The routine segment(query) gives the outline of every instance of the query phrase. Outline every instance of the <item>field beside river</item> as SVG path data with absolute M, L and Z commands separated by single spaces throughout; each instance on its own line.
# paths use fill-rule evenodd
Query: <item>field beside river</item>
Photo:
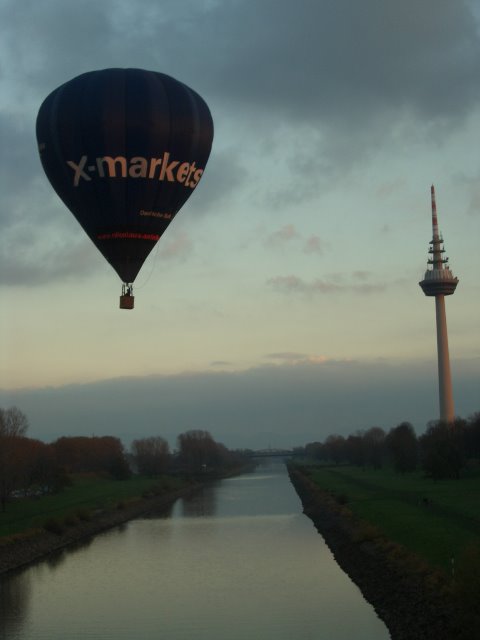
M 371 471 L 347 467 L 325 467 L 290 464 L 289 469 L 291 479 L 303 503 L 304 511 L 324 538 L 342 568 L 359 587 L 366 599 L 371 602 L 388 627 L 393 640 L 470 640 L 479 636 L 478 592 L 480 588 L 480 551 L 478 543 L 479 524 L 478 517 L 479 480 L 477 474 L 455 481 L 432 482 L 419 476 L 398 476 L 385 470 Z
M 321 488 L 331 493 L 339 503 L 345 505 L 355 516 L 372 525 L 371 532 L 365 527 L 365 536 L 375 536 L 378 531 L 390 540 L 402 545 L 431 564 L 448 572 L 454 571 L 455 561 L 470 544 L 478 542 L 480 531 L 480 472 L 476 470 L 458 480 L 433 481 L 418 473 L 399 474 L 390 469 L 373 470 L 347 466 L 329 467 L 310 467 L 310 478 Z
M 75 524 L 77 520 L 88 520 L 99 510 L 123 509 L 133 501 L 149 495 L 160 495 L 178 491 L 186 485 L 186 480 L 170 476 L 164 476 L 154 479 L 142 476 L 135 476 L 126 480 L 115 480 L 93 474 L 77 474 L 72 477 L 72 484 L 58 494 L 13 499 L 7 505 L 6 511 L 0 514 L 0 543 L 7 538 L 22 533 L 47 527 L 61 529 Z

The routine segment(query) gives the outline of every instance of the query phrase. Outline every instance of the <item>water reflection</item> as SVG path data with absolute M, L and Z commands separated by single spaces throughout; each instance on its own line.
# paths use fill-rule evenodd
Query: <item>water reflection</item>
M 183 517 L 213 517 L 216 513 L 216 501 L 217 489 L 220 483 L 214 483 L 203 488 L 199 491 L 186 496 L 180 499 L 177 504 L 177 508 Z M 176 513 L 175 508 L 173 513 Z
M 31 580 L 27 573 L 22 573 L 14 579 L 0 580 L 0 638 L 5 639 L 15 637 L 23 625 L 31 596 Z
M 90 546 L 68 553 L 57 566 L 41 564 L 7 580 L 9 586 L 2 596 L 2 613 L 7 612 L 8 620 L 2 615 L 2 638 L 13 640 L 151 640 L 164 638 L 170 640 L 250 640 L 255 637 L 261 640 L 309 640 L 320 638 L 331 640 L 387 640 L 388 633 L 357 589 L 339 569 L 326 546 L 308 519 L 302 515 L 300 503 L 289 482 L 283 466 L 273 465 L 244 476 L 226 480 L 176 503 L 171 518 L 142 518 L 128 524 L 123 531 L 116 530 L 97 537 Z
M 173 503 L 159 508 L 154 509 L 150 512 L 143 516 L 143 518 L 150 519 L 165 518 L 169 518 L 172 514 L 174 507 Z M 127 526 L 127 523 L 124 524 Z
M 45 564 L 53 570 L 65 562 L 70 555 L 75 553 L 81 549 L 85 549 L 93 543 L 95 537 L 88 537 L 76 542 L 75 542 L 68 546 L 48 555 L 41 564 Z

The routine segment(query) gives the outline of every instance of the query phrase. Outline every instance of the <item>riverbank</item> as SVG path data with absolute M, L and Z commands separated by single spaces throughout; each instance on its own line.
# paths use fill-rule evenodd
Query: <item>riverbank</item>
M 173 506 L 174 502 L 179 498 L 201 489 L 202 483 L 188 485 L 181 489 L 164 493 L 158 496 L 153 495 L 119 503 L 116 507 L 98 510 L 89 515 L 89 519 L 77 519 L 71 526 L 65 527 L 57 533 L 43 529 L 36 530 L 16 535 L 2 544 L 0 538 L 0 575 L 19 569 L 38 561 L 44 559 L 53 554 L 87 540 L 104 531 L 121 525 L 130 520 L 153 512 L 166 511 Z
M 338 564 L 359 588 L 367 601 L 371 603 L 378 615 L 385 623 L 393 640 L 453 640 L 468 638 L 452 601 L 452 594 L 448 578 L 411 555 L 404 549 L 373 534 L 372 528 L 354 518 L 349 510 L 313 483 L 301 469 L 289 466 L 290 479 L 302 502 L 305 514 L 310 518 L 332 552 Z

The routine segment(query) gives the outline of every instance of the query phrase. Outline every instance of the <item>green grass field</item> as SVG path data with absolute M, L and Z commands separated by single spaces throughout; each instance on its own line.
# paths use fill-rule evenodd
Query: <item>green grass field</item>
M 0 514 L 0 538 L 33 529 L 42 528 L 46 521 L 50 518 L 61 520 L 70 515 L 74 515 L 80 511 L 89 512 L 102 508 L 111 508 L 120 502 L 138 497 L 156 487 L 166 490 L 174 490 L 183 486 L 184 480 L 169 477 L 157 478 L 135 477 L 122 481 L 106 479 L 95 476 L 78 476 L 73 478 L 74 484 L 58 494 L 44 496 L 40 498 L 30 498 L 14 500 L 8 503 L 6 511 Z
M 311 478 L 323 489 L 330 491 L 342 501 L 346 498 L 346 505 L 355 515 L 377 527 L 389 539 L 403 545 L 432 564 L 450 572 L 453 558 L 458 558 L 467 546 L 480 540 L 480 472 L 472 473 L 458 480 L 433 481 L 422 476 L 420 472 L 401 475 L 389 469 L 375 470 L 340 466 L 336 467 L 316 467 L 312 472 Z

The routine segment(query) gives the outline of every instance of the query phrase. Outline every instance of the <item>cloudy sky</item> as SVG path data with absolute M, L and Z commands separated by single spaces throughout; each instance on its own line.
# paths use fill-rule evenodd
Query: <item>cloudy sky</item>
M 435 183 L 440 227 L 452 270 L 461 279 L 455 296 L 446 300 L 456 413 L 466 418 L 480 408 L 480 152 L 480 2 L 476 0 L 227 0 L 21 0 L 0 0 L 0 232 L 0 406 L 18 405 L 29 415 L 31 436 L 48 440 L 67 433 L 119 435 L 127 444 L 134 436 L 166 435 L 174 445 L 175 435 L 190 428 L 206 429 L 228 446 L 289 446 L 378 425 L 388 429 L 407 419 L 422 433 L 428 420 L 438 418 L 434 303 L 420 291 L 431 233 L 430 184 Z M 40 103 L 57 86 L 83 72 L 110 67 L 136 67 L 168 73 L 195 89 L 209 104 L 216 128 L 212 154 L 202 181 L 148 259 L 136 281 L 134 312 L 118 310 L 120 281 L 52 190 L 43 173 L 36 148 L 35 121 Z

